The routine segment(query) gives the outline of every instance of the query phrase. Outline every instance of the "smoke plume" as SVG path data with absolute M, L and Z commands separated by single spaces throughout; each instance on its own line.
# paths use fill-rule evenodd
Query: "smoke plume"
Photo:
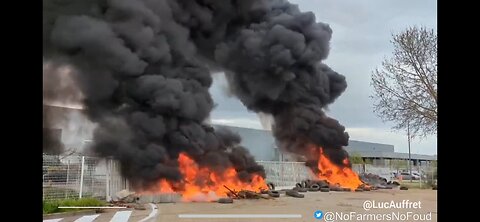
M 273 115 L 275 124 L 273 128 L 275 136 L 284 149 L 301 154 L 306 152 L 306 144 L 316 144 L 335 151 L 348 144 L 348 137 L 342 125 L 325 115 L 323 108 L 334 101 L 346 88 L 345 78 L 320 62 L 327 57 L 332 30 L 325 24 L 316 22 L 313 12 L 301 12 L 296 5 L 283 0 L 67 0 L 62 1 L 44 0 L 44 56 L 47 61 L 60 61 L 76 68 L 75 80 L 82 93 L 88 117 L 98 125 L 94 133 L 94 151 L 102 156 L 113 156 L 121 161 L 123 174 L 138 186 L 148 186 L 162 178 L 177 181 L 181 179 L 176 160 L 180 152 L 185 152 L 202 165 L 218 169 L 233 166 L 246 181 L 252 173 L 264 174 L 262 166 L 257 165 L 246 149 L 238 146 L 239 138 L 221 129 L 214 129 L 205 123 L 214 105 L 208 90 L 212 83 L 211 70 L 222 70 L 226 73 L 231 89 L 248 109 Z
M 60 141 L 61 135 L 61 129 L 57 129 L 45 128 L 43 130 L 43 153 L 51 155 L 58 155 L 64 152 L 64 144 Z
M 43 109 L 43 153 L 53 155 L 58 155 L 64 152 L 65 151 L 65 147 L 61 139 L 62 135 L 62 130 L 57 128 L 55 128 L 55 117 L 56 117 L 51 110 L 50 110 L 44 106 Z

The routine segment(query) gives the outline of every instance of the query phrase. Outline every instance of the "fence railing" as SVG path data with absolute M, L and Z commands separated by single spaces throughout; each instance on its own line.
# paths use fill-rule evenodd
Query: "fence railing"
M 121 178 L 118 162 L 111 159 L 83 156 L 61 156 L 43 155 L 43 199 L 46 200 L 58 199 L 75 198 L 92 197 L 109 200 L 112 195 L 122 189 L 128 188 L 122 176 Z
M 75 198 L 89 197 L 93 197 L 109 201 L 114 197 L 117 192 L 125 189 L 129 190 L 129 184 L 127 180 L 121 176 L 119 162 L 110 158 L 105 158 L 82 156 L 59 156 L 43 155 L 43 200 Z M 277 187 L 282 186 L 293 186 L 302 180 L 315 178 L 311 170 L 306 167 L 304 162 L 261 161 L 256 161 L 265 168 L 266 181 L 274 183 Z M 380 167 L 367 164 L 355 164 L 351 167 L 358 173 L 373 173 L 392 181 L 392 172 L 401 170 L 388 167 Z M 436 182 L 436 168 L 431 166 L 421 166 L 411 168 L 422 175 L 420 182 L 432 184 Z
M 304 162 L 291 162 L 269 161 L 256 161 L 264 167 L 266 175 L 266 180 L 273 183 L 277 186 L 293 186 L 297 183 L 307 179 L 312 179 L 314 178 L 313 174 L 310 169 L 308 169 Z

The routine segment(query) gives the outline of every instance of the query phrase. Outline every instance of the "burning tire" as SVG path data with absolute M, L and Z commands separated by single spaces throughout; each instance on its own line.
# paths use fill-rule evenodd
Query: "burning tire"
M 263 194 L 267 194 L 271 191 L 267 190 L 261 190 L 260 193 Z
M 316 182 L 318 183 L 316 184 L 318 184 L 320 188 L 328 188 L 329 186 L 328 182 L 324 180 L 320 180 Z
M 296 183 L 295 187 L 296 186 L 298 188 L 302 188 L 303 187 L 301 183 Z
M 297 198 L 304 198 L 304 195 L 302 194 L 300 194 L 296 191 L 292 190 L 288 190 L 287 192 L 286 190 L 286 195 L 289 196 Z
M 323 187 L 319 189 L 321 190 L 319 191 L 324 192 L 330 192 L 330 188 L 326 187 Z
M 269 196 L 277 198 L 280 197 L 280 193 L 277 191 L 269 191 L 268 194 Z
M 363 192 L 364 190 L 360 188 L 358 188 L 354 190 L 356 191 L 354 192 Z
M 220 198 L 218 201 L 218 203 L 233 203 L 233 199 L 231 198 Z

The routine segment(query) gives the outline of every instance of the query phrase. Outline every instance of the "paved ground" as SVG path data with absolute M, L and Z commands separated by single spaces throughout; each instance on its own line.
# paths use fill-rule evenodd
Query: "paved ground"
M 43 222 L 93 222 L 91 221 L 100 222 L 127 222 L 132 221 L 136 222 L 140 221 L 147 222 L 154 221 L 152 220 L 146 220 L 152 212 L 156 212 L 156 209 L 152 209 L 148 204 L 144 206 L 148 209 L 144 210 L 122 209 L 106 209 L 101 213 L 91 214 L 87 215 L 65 216 L 52 219 L 44 219 Z M 151 218 L 155 219 L 154 217 Z M 154 207 L 157 208 L 157 206 Z
M 225 221 L 240 222 L 277 222 L 282 221 L 289 222 L 306 221 L 304 222 L 325 221 L 314 219 L 314 211 L 321 210 L 325 213 L 327 211 L 348 213 L 353 211 L 361 214 L 370 213 L 381 214 L 393 212 L 407 213 L 409 211 L 418 214 L 432 213 L 431 221 L 437 221 L 437 192 L 433 190 L 417 190 L 412 189 L 407 191 L 397 190 L 379 190 L 367 192 L 331 192 L 327 193 L 317 192 L 311 192 L 305 193 L 305 198 L 301 199 L 281 196 L 280 198 L 272 200 L 237 200 L 232 204 L 204 203 L 181 203 L 159 204 L 159 214 L 156 221 L 161 222 L 165 221 L 170 222 L 191 222 L 195 221 L 204 222 L 221 222 Z M 281 219 L 197 219 L 192 219 L 178 218 L 178 214 L 301 214 L 303 218 Z M 365 200 L 386 201 L 397 201 L 409 200 L 410 202 L 417 201 L 421 201 L 421 209 L 373 209 L 367 212 L 363 208 L 363 204 Z M 390 220 L 393 221 L 414 221 L 414 218 L 403 220 Z M 351 220 L 342 220 L 345 221 L 358 221 L 355 217 Z M 365 221 L 375 221 L 373 220 L 362 220 Z
M 325 221 L 324 218 L 320 220 L 314 218 L 314 211 L 321 210 L 324 214 L 327 212 L 342 212 L 348 214 L 351 212 L 356 212 L 355 217 L 359 214 L 385 214 L 394 212 L 406 215 L 409 211 L 413 213 L 409 219 L 405 218 L 398 220 L 394 218 L 389 221 L 415 221 L 413 214 L 427 214 L 431 212 L 431 218 L 422 218 L 426 221 L 437 221 L 437 192 L 433 190 L 424 190 L 412 189 L 407 191 L 395 190 L 380 190 L 368 192 L 331 192 L 327 193 L 317 192 L 311 192 L 305 193 L 305 198 L 295 198 L 283 196 L 277 199 L 269 200 L 262 199 L 256 200 L 235 200 L 233 204 L 205 203 L 169 203 L 156 205 L 157 214 L 150 222 L 220 222 L 228 221 L 233 222 L 293 222 L 302 221 L 306 222 Z M 110 221 L 125 222 L 138 222 L 152 214 L 152 209 L 147 205 L 147 210 L 126 210 L 127 212 L 120 212 L 125 210 L 107 210 L 103 213 L 97 215 L 78 216 L 59 218 L 61 220 L 53 220 L 50 222 L 106 222 Z M 296 214 L 300 214 L 302 218 L 278 219 L 280 218 L 270 219 L 263 218 L 257 219 L 215 219 L 207 218 L 201 219 L 197 218 L 193 219 L 179 218 L 178 214 Z M 372 209 L 366 212 L 363 208 L 363 204 L 366 200 L 380 202 L 391 202 L 392 200 L 398 203 L 404 201 L 414 202 L 421 201 L 420 209 Z M 345 218 L 341 220 L 338 219 L 334 221 L 386 221 L 387 219 L 367 220 L 369 219 L 360 220 L 357 218 Z

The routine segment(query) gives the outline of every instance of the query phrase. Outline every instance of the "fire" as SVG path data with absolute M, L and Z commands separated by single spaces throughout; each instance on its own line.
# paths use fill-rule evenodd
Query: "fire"
M 319 172 L 316 176 L 321 180 L 327 180 L 330 184 L 337 185 L 341 187 L 350 188 L 352 191 L 356 189 L 361 185 L 364 184 L 360 179 L 357 173 L 352 170 L 349 165 L 349 160 L 346 158 L 342 161 L 344 165 L 342 166 L 338 166 L 330 161 L 323 152 L 323 148 L 319 148 L 319 153 L 318 166 Z
M 163 193 L 174 193 L 174 191 L 172 187 L 169 182 L 165 179 L 162 179 L 160 182 L 160 192 Z
M 265 180 L 260 175 L 254 174 L 250 182 L 244 182 L 240 180 L 235 169 L 232 167 L 227 168 L 220 173 L 206 167 L 201 167 L 190 157 L 184 153 L 180 153 L 178 159 L 179 167 L 180 171 L 183 176 L 183 181 L 178 183 L 171 182 L 164 179 L 160 180 L 159 189 L 160 193 L 165 193 L 176 192 L 182 194 L 182 201 L 214 201 L 221 197 L 227 197 L 228 190 L 224 186 L 236 191 L 245 190 L 259 191 L 262 189 L 268 189 Z

